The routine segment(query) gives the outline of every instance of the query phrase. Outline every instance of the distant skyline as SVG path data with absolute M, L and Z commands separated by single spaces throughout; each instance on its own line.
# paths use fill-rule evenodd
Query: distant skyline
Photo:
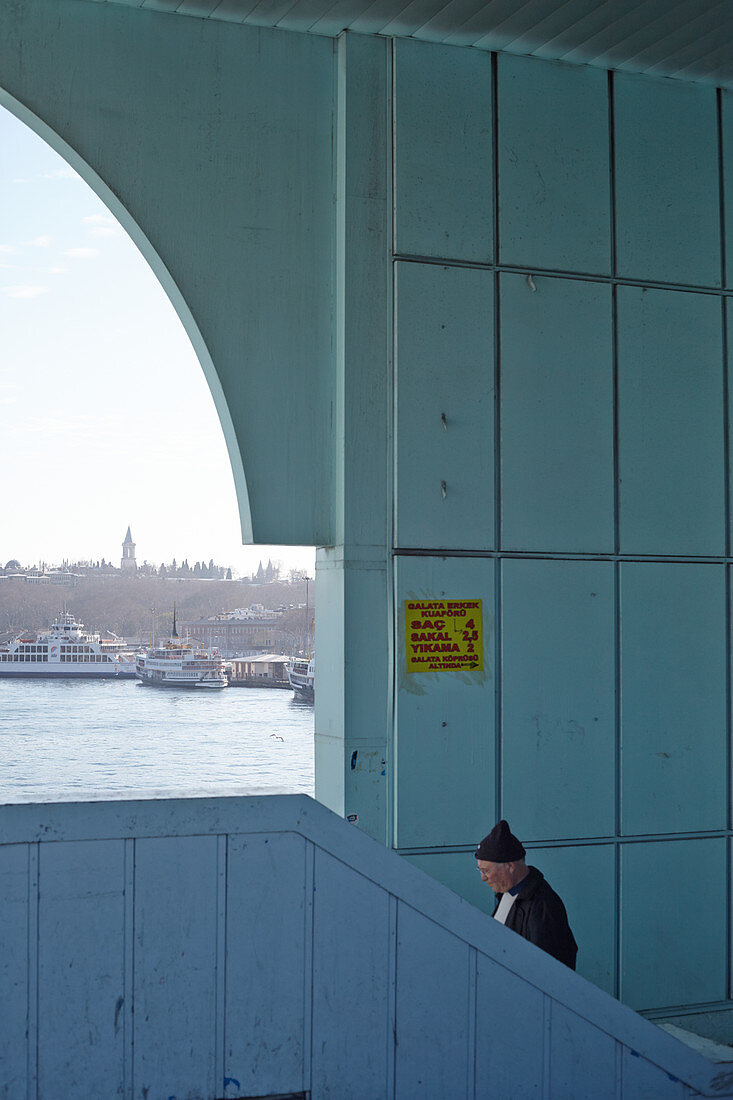
M 102 559 L 117 563 L 128 524 L 136 544 L 137 561 L 210 560 L 248 575 L 269 558 L 289 568 L 314 569 L 314 549 L 271 546 L 242 547 L 233 479 L 222 431 L 203 372 L 178 317 L 146 261 L 100 199 L 60 156 L 12 114 L 0 107 L 0 469 L 0 565 L 14 557 L 23 563 Z

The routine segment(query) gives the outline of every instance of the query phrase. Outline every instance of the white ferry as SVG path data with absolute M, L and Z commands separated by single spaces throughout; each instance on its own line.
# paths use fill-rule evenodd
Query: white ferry
M 190 644 L 181 642 L 177 632 L 174 609 L 173 630 L 169 641 L 162 647 L 151 647 L 136 658 L 136 674 L 143 684 L 165 687 L 184 687 L 218 689 L 228 686 L 225 662 L 216 649 L 210 652 L 202 649 L 194 649 Z
M 304 701 L 314 702 L 315 668 L 315 656 L 312 655 L 308 658 L 293 657 L 290 661 L 287 669 L 289 682 L 296 696 Z
M 53 623 L 48 631 L 36 633 L 26 632 L 9 644 L 0 645 L 0 677 L 20 676 L 111 678 L 135 678 L 135 655 L 124 640 L 111 634 L 105 637 L 85 631 L 84 624 L 76 620 L 70 612 L 64 612 Z

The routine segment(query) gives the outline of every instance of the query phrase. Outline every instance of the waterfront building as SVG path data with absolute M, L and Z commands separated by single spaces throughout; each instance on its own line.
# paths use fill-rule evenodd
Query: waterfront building
M 290 687 L 287 672 L 287 667 L 291 659 L 289 656 L 280 654 L 258 654 L 247 658 L 233 659 L 232 664 L 232 682 L 241 681 L 255 685 L 259 682 L 263 682 L 268 685 Z
M 197 620 L 181 620 L 180 627 L 183 636 L 210 649 L 217 649 L 225 658 L 255 652 L 274 652 L 276 647 L 281 644 L 277 628 L 279 616 L 276 612 L 266 610 L 259 604 L 249 608 L 236 610 Z
M 75 587 L 78 583 L 81 575 L 70 570 L 61 568 L 63 569 L 52 569 L 42 572 L 35 572 L 32 576 L 30 573 L 26 575 L 28 583 L 37 583 L 61 586 Z
M 74 587 L 78 584 L 81 575 L 64 568 L 59 569 L 39 570 L 32 569 L 25 572 L 13 574 L 7 574 L 0 579 L 7 579 L 21 580 L 28 584 L 39 585 L 50 585 Z

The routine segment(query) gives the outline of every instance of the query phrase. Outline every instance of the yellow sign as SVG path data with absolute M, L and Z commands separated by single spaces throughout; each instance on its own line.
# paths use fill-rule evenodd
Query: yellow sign
M 436 671 L 479 671 L 483 669 L 482 628 L 482 600 L 437 600 L 405 601 L 407 673 Z

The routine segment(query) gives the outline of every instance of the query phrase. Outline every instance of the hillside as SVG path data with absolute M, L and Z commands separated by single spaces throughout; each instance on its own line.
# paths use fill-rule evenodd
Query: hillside
M 149 638 L 154 607 L 157 635 L 170 631 L 175 600 L 179 621 L 204 617 L 258 603 L 269 609 L 287 608 L 281 619 L 283 629 L 299 635 L 308 629 L 305 610 L 306 586 L 302 580 L 291 583 L 277 581 L 263 585 L 222 580 L 166 579 L 158 577 L 89 575 L 81 578 L 75 587 L 31 584 L 19 579 L 8 579 L 0 582 L 0 635 L 14 634 L 23 630 L 37 630 L 46 628 L 64 605 L 92 631 L 110 631 L 130 639 Z M 309 586 L 310 618 L 314 612 L 314 583 Z

